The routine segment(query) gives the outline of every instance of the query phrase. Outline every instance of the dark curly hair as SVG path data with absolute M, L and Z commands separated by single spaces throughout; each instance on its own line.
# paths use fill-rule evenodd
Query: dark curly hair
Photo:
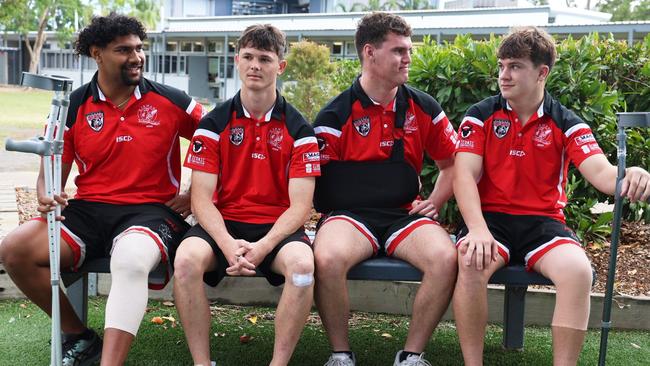
M 118 37 L 130 35 L 137 35 L 141 40 L 145 40 L 147 37 L 145 29 L 141 22 L 135 18 L 115 13 L 111 13 L 110 15 L 93 17 L 91 23 L 81 31 L 75 44 L 75 54 L 91 57 L 90 52 L 91 45 L 103 48 Z

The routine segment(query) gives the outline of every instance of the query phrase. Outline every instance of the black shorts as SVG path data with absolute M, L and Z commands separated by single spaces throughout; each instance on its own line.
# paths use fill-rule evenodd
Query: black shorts
M 321 218 L 317 228 L 319 228 L 326 223 L 335 220 L 342 220 L 351 224 L 365 236 L 372 246 L 374 255 L 384 255 L 391 256 L 402 241 L 417 228 L 421 226 L 430 224 L 439 225 L 439 223 L 431 218 L 420 215 L 409 215 L 407 209 L 398 208 L 396 209 L 381 209 L 373 208 L 366 209 L 336 210 Z
M 226 270 L 230 265 L 214 239 L 198 224 L 197 224 L 188 231 L 183 239 L 191 237 L 198 237 L 206 241 L 212 249 L 217 259 L 217 270 L 204 273 L 204 282 L 212 287 L 217 286 L 220 281 L 226 276 Z M 311 242 L 309 238 L 305 233 L 304 228 L 300 227 L 297 231 L 278 243 L 275 247 L 264 259 L 257 267 L 271 285 L 276 286 L 283 284 L 285 280 L 283 275 L 272 271 L 271 266 L 281 248 L 285 245 L 291 242 L 301 242 L 311 247 Z M 251 242 L 256 242 L 265 236 L 272 228 L 274 224 L 254 224 L 225 220 L 225 225 L 228 232 L 233 238 L 245 240 Z
M 531 271 L 536 262 L 553 248 L 565 244 L 572 244 L 581 247 L 579 240 L 573 231 L 563 223 L 555 219 L 545 216 L 521 215 L 513 215 L 495 212 L 483 212 L 483 216 L 492 235 L 497 242 L 499 253 L 507 264 L 524 264 L 527 270 Z M 463 222 L 459 227 L 457 234 L 457 245 L 468 233 L 467 227 Z
M 162 263 L 152 273 L 150 277 L 150 289 L 162 289 L 170 278 L 171 270 L 167 249 L 178 244 L 189 227 L 182 217 L 165 205 L 156 203 L 146 204 L 120 205 L 71 199 L 62 212 L 65 219 L 62 223 L 61 235 L 71 248 L 74 255 L 73 270 L 77 270 L 86 260 L 105 257 L 110 257 L 114 244 L 119 237 L 128 233 L 138 232 L 150 236 L 157 244 L 161 253 Z

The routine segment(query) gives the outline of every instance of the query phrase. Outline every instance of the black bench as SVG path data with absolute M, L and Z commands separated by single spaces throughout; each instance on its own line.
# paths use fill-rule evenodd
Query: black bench
M 510 350 L 523 350 L 525 297 L 528 285 L 553 285 L 550 280 L 534 272 L 526 272 L 523 266 L 513 266 L 500 269 L 490 279 L 489 283 L 505 285 L 503 320 L 503 348 Z M 375 258 L 365 261 L 353 268 L 348 275 L 349 280 L 404 281 L 420 281 L 422 276 L 420 271 L 403 261 L 390 258 Z M 83 322 L 87 322 L 88 273 L 109 273 L 109 259 L 105 258 L 87 262 L 81 267 L 79 272 L 71 273 L 62 273 L 62 278 L 67 288 L 67 295 L 75 310 Z

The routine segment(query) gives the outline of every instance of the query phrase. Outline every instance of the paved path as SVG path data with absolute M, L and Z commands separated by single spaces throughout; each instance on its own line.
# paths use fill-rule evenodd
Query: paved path
M 16 203 L 15 188 L 20 186 L 35 187 L 35 184 L 38 173 L 34 171 L 19 171 L 17 172 L 4 172 L 0 173 L 0 238 L 2 238 L 10 231 L 18 226 L 18 216 Z

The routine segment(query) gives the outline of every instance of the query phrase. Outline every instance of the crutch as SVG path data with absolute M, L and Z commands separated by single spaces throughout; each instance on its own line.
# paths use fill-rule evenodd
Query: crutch
M 23 72 L 21 81 L 22 85 L 56 92 L 51 102 L 51 108 L 44 137 L 36 137 L 30 140 L 16 141 L 9 138 L 6 142 L 6 150 L 30 153 L 34 153 L 41 156 L 43 161 L 46 195 L 51 198 L 61 193 L 61 156 L 63 152 L 63 133 L 69 105 L 69 95 L 72 89 L 73 80 L 64 77 L 40 75 Z M 60 222 L 55 219 L 61 214 L 61 207 L 57 206 L 55 211 L 48 212 L 47 217 L 52 297 L 51 366 L 62 364 L 62 350 L 59 293 L 60 230 Z
M 601 328 L 601 336 L 599 356 L 599 366 L 604 366 L 606 362 L 606 358 L 608 334 L 611 327 L 611 312 L 617 255 L 622 217 L 622 207 L 623 199 L 621 196 L 621 182 L 625 175 L 626 161 L 626 137 L 625 128 L 638 127 L 650 128 L 650 112 L 628 112 L 626 113 L 617 113 L 618 123 L 618 130 L 617 137 L 618 147 L 617 151 L 618 163 L 617 179 L 615 193 L 614 219 L 612 223 L 612 229 L 610 253 L 610 260 L 603 309 Z

